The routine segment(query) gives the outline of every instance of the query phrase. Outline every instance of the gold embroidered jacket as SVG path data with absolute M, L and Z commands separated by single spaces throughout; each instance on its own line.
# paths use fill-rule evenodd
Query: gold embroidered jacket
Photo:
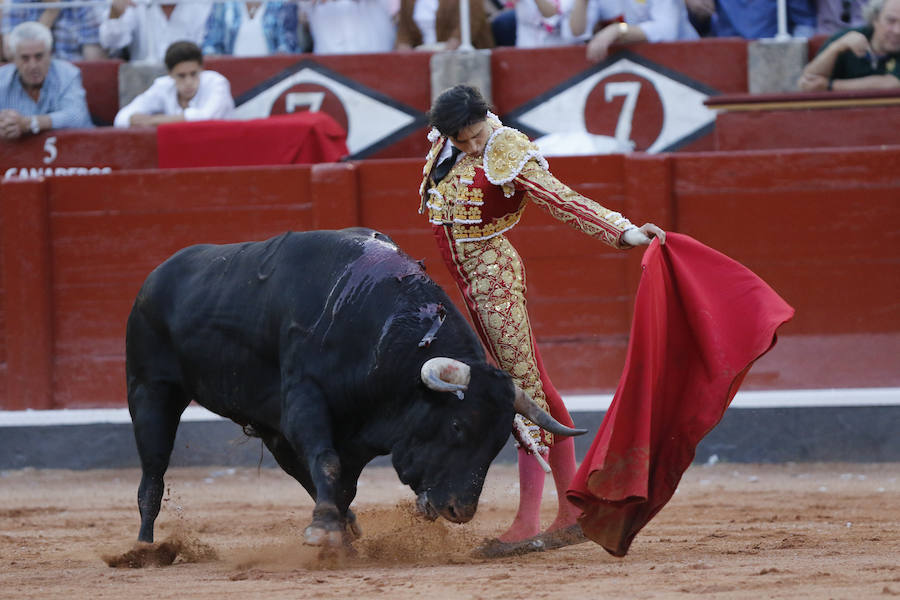
M 512 228 L 520 219 L 528 200 L 543 206 L 554 217 L 616 248 L 630 247 L 621 238 L 625 230 L 634 227 L 626 218 L 579 194 L 558 180 L 549 172 L 547 163 L 536 146 L 522 132 L 503 126 L 492 113 L 487 119 L 494 129 L 481 156 L 464 155 L 441 182 L 434 184 L 431 173 L 447 139 L 434 130 L 429 135 L 432 146 L 426 159 L 420 191 L 421 199 L 419 213 L 427 212 L 430 223 L 451 225 L 454 239 L 459 242 L 488 239 Z

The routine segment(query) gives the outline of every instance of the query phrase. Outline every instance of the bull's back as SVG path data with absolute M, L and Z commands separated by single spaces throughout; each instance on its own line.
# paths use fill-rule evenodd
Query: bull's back
M 187 247 L 175 253 L 148 275 L 135 302 L 134 309 L 156 314 L 165 321 L 189 315 L 206 318 L 223 309 L 240 307 L 259 311 L 264 308 L 262 304 L 293 295 L 302 288 L 306 295 L 320 295 L 333 283 L 332 276 L 342 269 L 337 268 L 359 255 L 358 241 L 361 234 L 345 231 L 288 232 L 265 241 L 218 245 L 203 244 Z M 277 288 L 280 295 L 267 293 L 271 287 Z
M 319 231 L 298 233 L 289 232 L 265 241 L 222 245 L 196 245 L 178 251 L 148 275 L 136 299 L 127 325 L 126 358 L 129 385 L 162 380 L 179 386 L 187 395 L 215 412 L 236 419 L 250 407 L 268 405 L 277 397 L 280 384 L 280 357 L 283 334 L 296 320 L 320 314 L 346 264 L 361 256 L 363 243 L 374 234 L 362 232 Z
M 341 311 L 370 310 L 369 305 L 377 305 L 382 299 L 372 297 L 372 291 L 386 280 L 398 281 L 407 275 L 425 276 L 420 266 L 400 251 L 389 238 L 371 230 L 357 228 L 337 231 L 288 232 L 265 241 L 220 245 L 196 245 L 180 250 L 160 265 L 148 276 L 135 301 L 130 321 L 138 320 L 171 340 L 181 355 L 207 351 L 213 345 L 237 345 L 248 351 L 277 353 L 278 339 L 286 325 L 295 324 L 305 329 L 325 328 Z

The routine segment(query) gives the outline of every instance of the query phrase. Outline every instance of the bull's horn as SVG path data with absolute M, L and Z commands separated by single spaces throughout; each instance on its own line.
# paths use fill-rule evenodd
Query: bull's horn
M 421 379 L 426 386 L 433 390 L 443 392 L 455 392 L 467 389 L 470 379 L 470 366 L 460 361 L 445 357 L 435 357 L 425 362 L 421 369 Z
M 549 432 L 556 435 L 571 436 L 582 435 L 588 431 L 585 429 L 574 429 L 561 424 L 534 402 L 532 398 L 520 388 L 516 385 L 516 393 L 514 403 L 515 411 Z

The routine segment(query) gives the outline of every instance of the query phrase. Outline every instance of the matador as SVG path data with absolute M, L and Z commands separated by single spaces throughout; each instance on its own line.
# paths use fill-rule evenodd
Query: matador
M 498 366 L 511 374 L 515 382 L 556 419 L 567 426 L 573 425 L 570 415 L 544 369 L 526 311 L 526 280 L 522 261 L 505 234 L 518 223 L 529 201 L 544 207 L 554 217 L 620 250 L 647 243 L 657 235 L 662 243 L 666 234 L 652 223 L 636 228 L 628 219 L 575 192 L 553 176 L 538 147 L 521 132 L 503 125 L 474 87 L 460 85 L 445 91 L 437 98 L 429 114 L 431 147 L 423 169 L 419 213 L 426 213 L 443 258 L 462 295 L 479 336 Z M 575 470 L 574 445 L 570 437 L 555 442 L 550 434 L 529 423 L 528 428 L 541 455 L 549 455 L 559 502 L 558 516 L 541 537 L 539 511 L 545 473 L 521 442 L 519 450 L 520 502 L 516 518 L 507 532 L 483 547 L 490 553 L 520 552 L 524 543 L 542 551 L 548 545 L 561 545 L 559 539 L 581 539 L 576 521 L 577 511 L 564 496 Z

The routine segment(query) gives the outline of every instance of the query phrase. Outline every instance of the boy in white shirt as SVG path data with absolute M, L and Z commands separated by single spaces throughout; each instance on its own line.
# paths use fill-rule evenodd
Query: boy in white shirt
M 202 66 L 203 58 L 200 48 L 192 42 L 182 41 L 171 44 L 167 49 L 164 61 L 168 71 L 167 75 L 157 78 L 151 86 L 119 111 L 114 120 L 114 127 L 145 126 L 156 126 L 163 123 L 231 118 L 235 107 L 228 80 L 218 72 L 204 70 Z

